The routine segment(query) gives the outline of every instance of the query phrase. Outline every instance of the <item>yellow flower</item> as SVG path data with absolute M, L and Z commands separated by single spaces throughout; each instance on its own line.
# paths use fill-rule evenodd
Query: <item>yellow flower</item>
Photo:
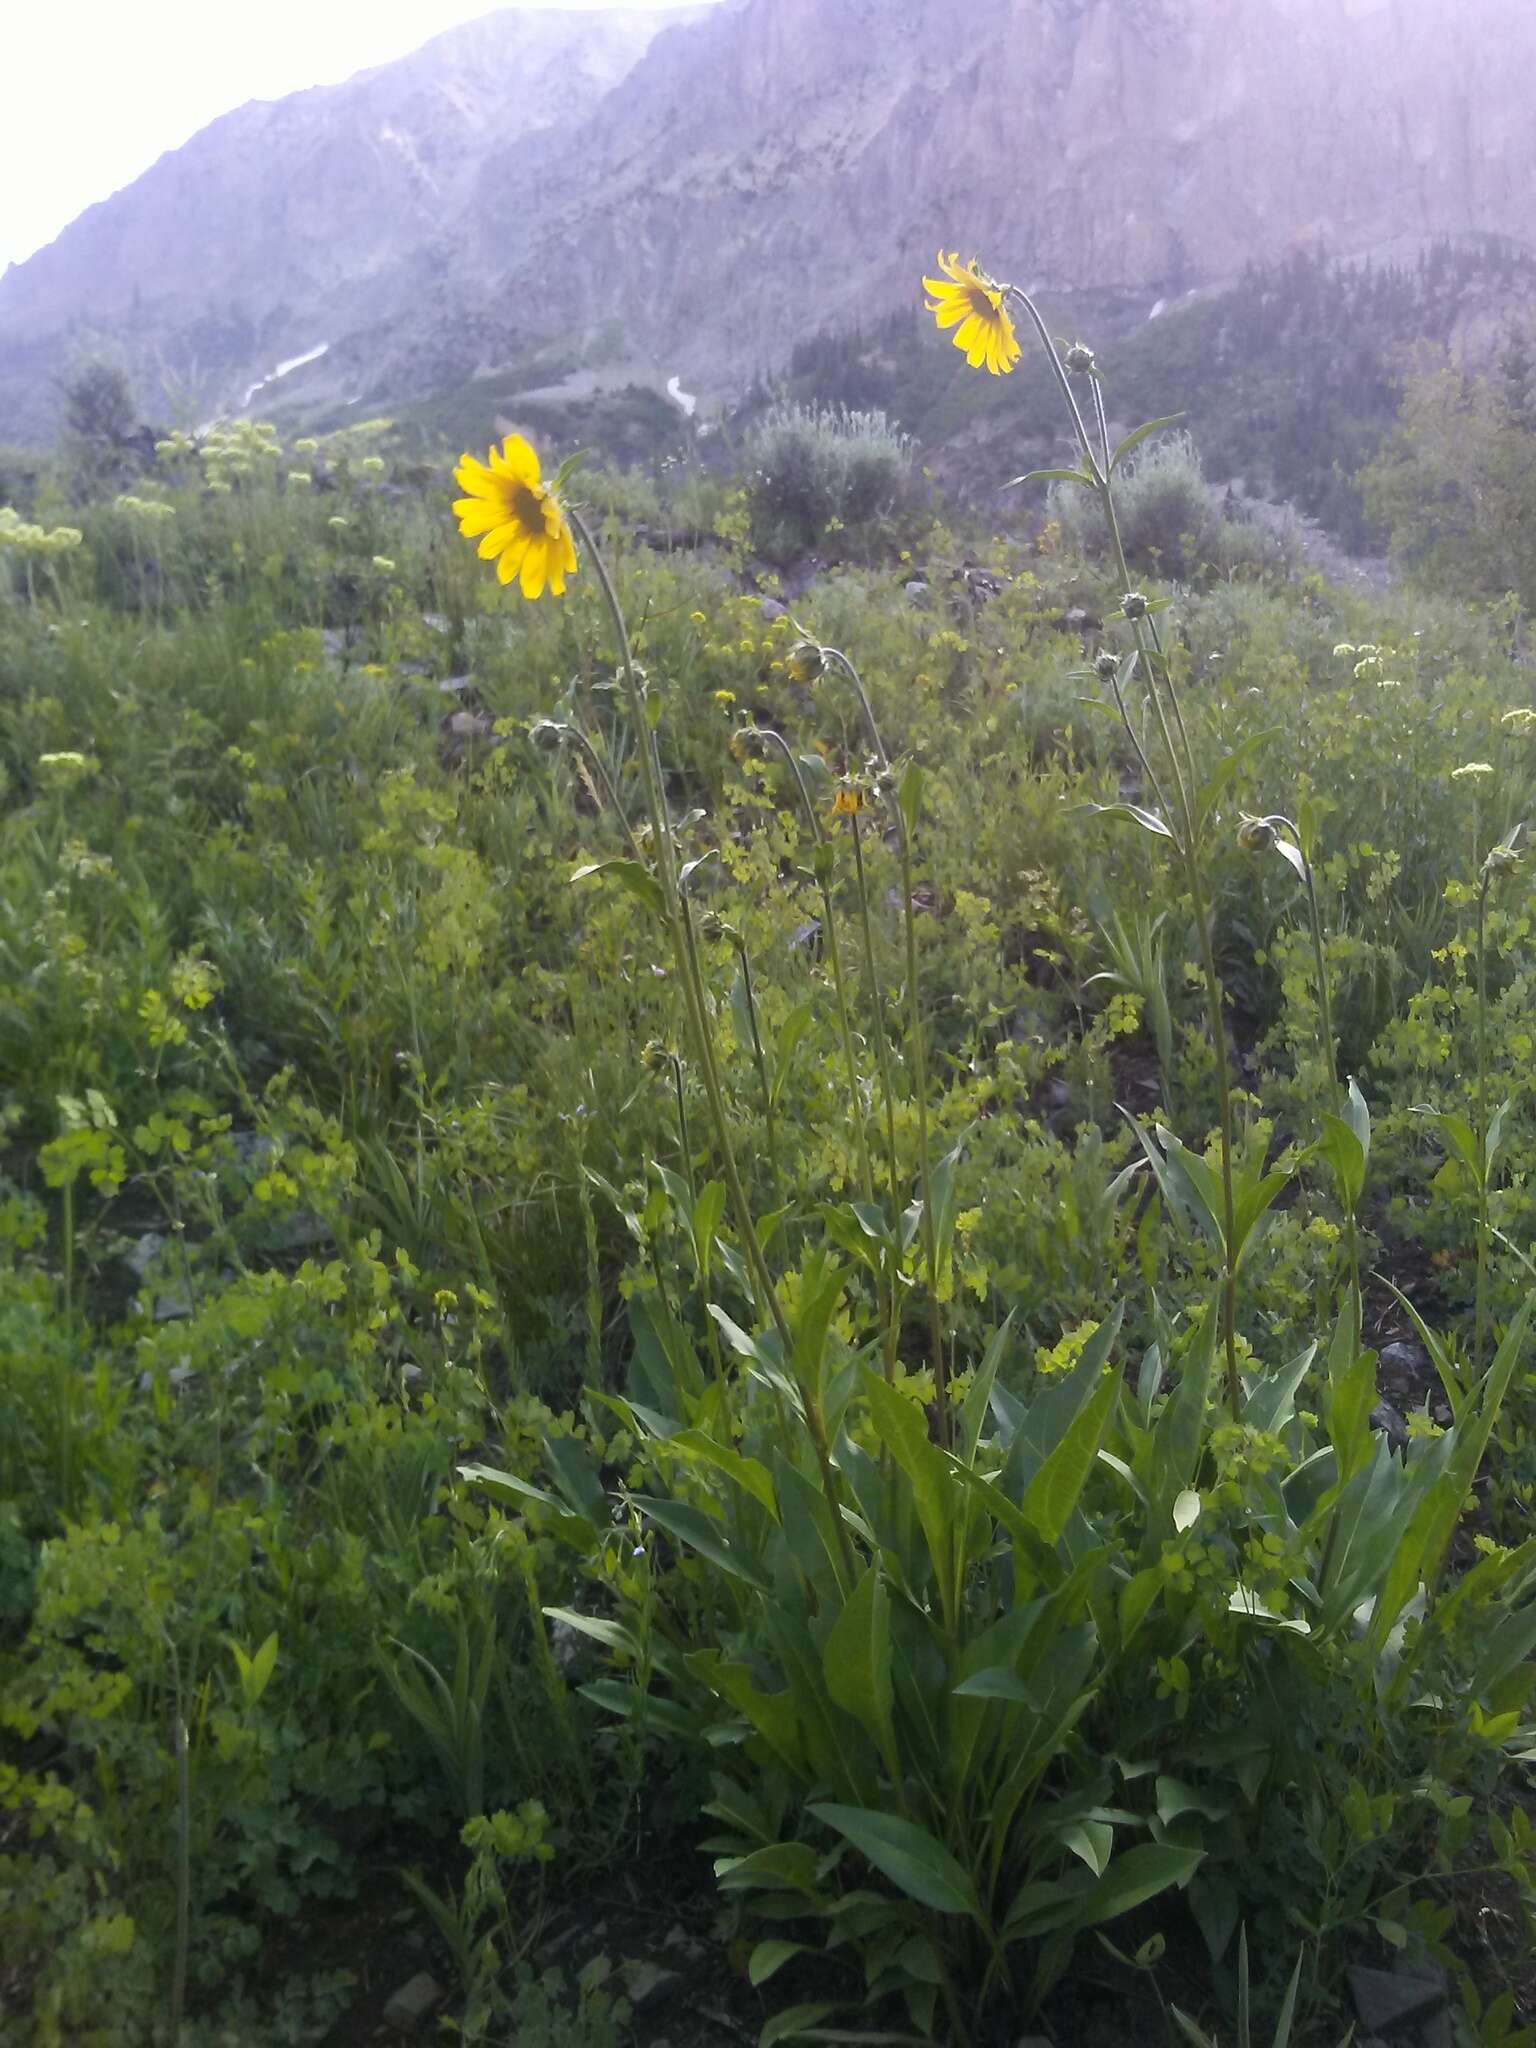
M 832 811 L 832 816 L 857 816 L 867 808 L 866 798 L 860 790 L 849 787 L 841 787 L 835 794 Z
M 985 368 L 993 375 L 1011 373 L 1022 353 L 1000 289 L 971 262 L 962 264 L 957 256 L 941 252 L 938 259 L 945 278 L 924 278 L 925 289 L 932 295 L 927 305 L 942 330 L 957 329 L 952 338 L 972 368 Z
M 453 503 L 463 536 L 478 539 L 481 558 L 497 561 L 497 578 L 504 584 L 517 578 L 524 597 L 537 600 L 547 586 L 554 595 L 563 595 L 566 576 L 577 571 L 576 551 L 557 498 L 542 480 L 537 455 L 522 436 L 510 436 L 500 450 L 490 449 L 486 466 L 465 454 L 453 474 L 466 495 Z

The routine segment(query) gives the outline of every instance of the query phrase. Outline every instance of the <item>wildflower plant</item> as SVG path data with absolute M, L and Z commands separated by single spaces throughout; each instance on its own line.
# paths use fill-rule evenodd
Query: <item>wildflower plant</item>
M 1098 665 L 1143 784 L 1136 800 L 1098 806 L 1174 856 L 1192 911 L 1220 1098 L 1216 1164 L 1163 1128 L 1134 1131 L 1170 1214 L 1210 1242 L 1215 1290 L 1183 1329 L 1164 1318 L 1126 1375 L 1123 1304 L 1108 1303 L 1037 1354 L 1027 1399 L 1003 1382 L 1017 1339 L 1011 1316 L 970 1356 L 949 1324 L 963 1148 L 937 1145 L 917 930 L 926 771 L 889 751 L 861 671 L 844 651 L 803 630 L 781 661 L 794 685 L 849 704 L 862 755 L 841 777 L 763 724 L 737 735 L 788 776 L 804 826 L 832 992 L 857 1191 L 806 1206 L 781 1153 L 775 1107 L 815 1013 L 807 1004 L 772 1042 L 744 934 L 709 906 L 722 846 L 702 812 L 675 810 L 662 750 L 669 703 L 662 679 L 635 654 L 617 580 L 583 511 L 520 442 L 459 473 L 463 531 L 528 600 L 561 593 L 577 566 L 591 570 L 624 719 L 623 754 L 574 715 L 542 722 L 572 752 L 626 850 L 579 864 L 573 882 L 608 880 L 657 924 L 682 1030 L 648 1062 L 676 1098 L 677 1169 L 649 1162 L 690 1276 L 630 1296 L 633 1353 L 624 1389 L 589 1388 L 633 1450 L 618 1480 L 553 1438 L 538 1482 L 490 1463 L 462 1467 L 469 1484 L 569 1551 L 602 1594 L 603 1611 L 557 1610 L 608 1662 L 587 1696 L 635 1732 L 660 1731 L 712 1760 L 715 1873 L 725 1897 L 770 1926 L 750 1957 L 752 1982 L 767 1985 L 811 1951 L 850 1984 L 777 2015 L 764 2039 L 816 2033 L 853 2005 L 902 2001 L 909 2027 L 967 2040 L 995 2014 L 1038 2003 L 1068 1965 L 1076 1935 L 1179 1889 L 1219 1955 L 1235 1930 L 1226 1908 L 1264 1819 L 1244 1762 L 1212 1766 L 1194 1671 L 1250 1703 L 1265 1771 L 1307 1772 L 1279 1702 L 1315 1668 L 1398 1709 L 1460 1645 L 1451 1604 L 1432 1605 L 1451 1535 L 1520 1360 L 1531 1304 L 1522 1309 L 1450 1428 L 1396 1461 L 1369 1423 L 1375 1360 L 1362 1346 L 1355 1221 L 1371 1138 L 1362 1098 L 1339 1081 L 1309 814 L 1244 821 L 1245 848 L 1279 851 L 1307 889 L 1330 1095 L 1316 1151 L 1336 1173 L 1352 1269 L 1332 1324 L 1290 1363 L 1263 1365 L 1238 1328 L 1239 1281 L 1305 1150 L 1267 1165 L 1268 1123 L 1237 1131 L 1208 874 L 1223 809 L 1261 735 L 1202 765 L 1159 621 L 1168 601 L 1134 588 L 1119 549 L 1121 651 Z M 1004 375 L 1016 361 L 1010 307 L 1032 324 L 1055 364 L 1082 458 L 1073 485 L 1096 493 L 1114 535 L 1116 466 L 1159 422 L 1111 450 L 1096 362 L 1083 345 L 1059 353 L 1025 295 L 950 262 L 932 303 L 974 365 Z M 1182 1780 L 1159 1777 L 1154 1801 L 1091 1731 L 1100 1701 L 1142 1687 L 1146 1740 L 1206 1785 L 1181 1805 Z M 898 874 L 902 998 L 887 1005 L 874 942 L 864 834 L 879 819 Z M 752 1201 L 727 1063 L 726 1015 L 733 1016 L 767 1134 L 769 1209 Z M 1490 1600 L 1519 1601 L 1530 1572 L 1512 1560 L 1488 1574 Z M 849 973 L 840 924 L 850 895 L 861 936 L 862 988 Z M 1431 1602 L 1411 1649 L 1400 1635 L 1406 1610 Z M 737 976 L 729 1005 L 713 985 L 722 952 Z M 693 1129 L 685 1076 L 702 1092 L 708 1128 Z M 1316 1367 L 1321 1414 L 1296 1400 Z M 1506 1684 L 1518 1654 L 1477 1682 Z M 613 1571 L 616 1530 L 630 1563 Z

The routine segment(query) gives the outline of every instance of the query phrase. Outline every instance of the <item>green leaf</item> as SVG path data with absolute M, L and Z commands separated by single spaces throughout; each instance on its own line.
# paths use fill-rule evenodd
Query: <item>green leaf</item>
M 735 1547 L 719 1525 L 700 1509 L 683 1503 L 636 1495 L 631 1497 L 634 1505 L 670 1534 L 728 1573 L 763 1593 L 771 1592 L 771 1583 L 756 1559 Z
M 1093 1467 L 1120 1390 L 1119 1372 L 1106 1365 L 1100 1384 L 1067 1433 L 1036 1472 L 1021 1502 L 1021 1511 L 1048 1544 L 1056 1544 L 1063 1536 Z M 1122 1311 L 1116 1310 L 1115 1328 Z
M 699 1191 L 689 1221 L 700 1285 L 707 1288 L 710 1277 L 716 1235 L 723 1220 L 728 1193 L 723 1182 L 711 1180 Z
M 808 1810 L 851 1842 L 873 1866 L 910 1897 L 931 1910 L 949 1914 L 974 1914 L 978 1908 L 972 1881 L 948 1850 L 926 1830 L 897 1816 L 854 1807 L 815 1802 Z
M 632 1632 L 613 1620 L 562 1607 L 546 1606 L 541 1610 L 545 1615 L 627 1657 L 637 1659 L 640 1653 L 639 1645 Z
M 711 860 L 719 857 L 719 848 L 710 848 L 703 854 L 691 859 L 682 865 L 678 875 L 678 886 L 680 894 L 687 894 L 694 876 Z
M 1262 744 L 1279 733 L 1282 728 L 1268 728 L 1250 734 L 1236 747 L 1223 757 L 1201 787 L 1197 797 L 1196 814 L 1199 828 L 1203 831 L 1215 807 L 1240 770 L 1245 767 Z
M 743 1455 L 730 1446 L 719 1442 L 703 1430 L 690 1428 L 676 1434 L 669 1439 L 670 1448 L 681 1453 L 692 1462 L 709 1465 L 722 1473 L 757 1502 L 777 1521 L 778 1508 L 771 1474 L 758 1460 Z
M 1078 1901 L 1071 1922 L 1076 1929 L 1083 1929 L 1107 1922 L 1135 1909 L 1169 1887 L 1187 1882 L 1203 1859 L 1205 1850 L 1149 1842 L 1132 1848 L 1114 1859 L 1107 1871 Z
M 808 2034 L 823 2021 L 837 2011 L 837 2006 L 829 2003 L 815 2003 L 792 2007 L 770 2019 L 763 2028 L 758 2038 L 758 2048 L 775 2048 L 778 2043 Z
M 805 1944 L 782 1940 L 766 1940 L 756 1944 L 748 1963 L 749 1983 L 756 1989 L 767 1982 L 794 1956 L 808 1952 Z
M 1123 460 L 1152 435 L 1178 424 L 1186 415 L 1182 413 L 1151 420 L 1140 426 L 1124 438 L 1115 450 L 1111 460 L 1111 475 Z
M 823 1651 L 823 1668 L 827 1691 L 833 1702 L 858 1720 L 879 1747 L 893 1778 L 899 1775 L 892 1721 L 893 1698 L 891 1629 L 888 1596 L 877 1566 L 870 1565 L 847 1601 L 827 1637 Z
M 866 1370 L 861 1378 L 877 1433 L 911 1484 L 914 1503 L 934 1570 L 943 1584 L 964 1505 L 944 1455 L 929 1441 L 925 1415 L 915 1402 L 893 1389 L 878 1375 Z
M 258 1704 L 274 1673 L 279 1647 L 279 1635 L 274 1630 L 252 1655 L 247 1655 L 240 1644 L 228 1638 L 228 1645 L 236 1662 L 243 1703 L 248 1710 Z
M 573 884 L 593 877 L 610 874 L 630 893 L 659 916 L 665 912 L 665 899 L 661 884 L 642 862 L 629 858 L 616 857 L 578 867 L 569 878 Z
M 1316 1148 L 1330 1169 L 1340 1204 L 1347 1214 L 1354 1214 L 1358 1209 L 1365 1182 L 1366 1155 L 1353 1124 L 1331 1113 L 1324 1112 L 1321 1119 L 1323 1135 Z
M 1125 819 L 1135 822 L 1148 832 L 1171 841 L 1175 836 L 1169 826 L 1156 814 L 1138 805 L 1124 802 L 1108 804 L 1092 803 L 1076 807 L 1099 817 Z
M 1439 1112 L 1416 1105 L 1413 1113 L 1423 1116 L 1440 1130 L 1452 1152 L 1467 1168 L 1472 1175 L 1476 1185 L 1481 1186 L 1483 1175 L 1483 1149 L 1468 1120 L 1454 1114 Z
M 1090 1820 L 1083 1820 L 1069 1826 L 1062 1834 L 1063 1845 L 1082 1860 L 1097 1878 L 1103 1878 L 1113 1850 L 1114 1830 L 1109 1824 Z
M 550 1518 L 551 1533 L 579 1548 L 596 1540 L 598 1530 L 587 1517 L 570 1514 L 556 1496 L 510 1473 L 479 1464 L 457 1466 L 458 1476 L 469 1484 L 509 1499 L 512 1505 L 525 1512 L 527 1504 L 532 1504 L 546 1511 Z
M 1067 468 L 1042 468 L 1024 474 L 1011 480 L 1001 488 L 1010 489 L 1041 481 L 1078 483 L 1090 489 L 1096 488 L 1095 480 L 1081 469 Z
M 905 765 L 897 790 L 897 799 L 904 825 L 909 837 L 916 832 L 926 780 L 926 773 L 918 761 L 912 760 Z
M 814 1010 L 811 1002 L 803 1002 L 789 1013 L 778 1033 L 775 1068 L 769 1092 L 770 1099 L 776 1106 L 791 1072 L 794 1052 L 814 1019 Z

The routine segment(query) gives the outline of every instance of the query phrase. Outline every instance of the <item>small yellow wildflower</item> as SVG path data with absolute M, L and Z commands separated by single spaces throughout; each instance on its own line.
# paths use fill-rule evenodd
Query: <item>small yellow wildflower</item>
M 735 704 L 737 700 L 736 693 L 728 688 L 721 688 L 714 691 L 714 702 L 721 707 L 728 707 Z
M 972 262 L 962 264 L 957 255 L 940 253 L 938 260 L 944 278 L 924 278 L 925 289 L 932 295 L 927 305 L 942 330 L 955 329 L 953 343 L 966 354 L 968 364 L 995 375 L 1011 373 L 1022 353 L 1000 288 Z
M 97 772 L 100 764 L 94 756 L 78 751 L 45 752 L 37 758 L 37 771 L 39 780 L 54 787 L 67 788 L 85 780 Z
M 1526 707 L 1513 709 L 1502 715 L 1501 723 L 1510 728 L 1512 732 L 1529 735 L 1536 732 L 1536 709 Z
M 1466 764 L 1452 772 L 1451 779 L 1474 779 L 1489 776 L 1494 772 L 1491 763 L 1475 761 Z
M 453 474 L 466 495 L 453 503 L 463 536 L 478 539 L 481 558 L 496 561 L 498 580 L 505 584 L 517 578 L 523 595 L 533 601 L 547 588 L 555 595 L 563 595 L 566 576 L 577 572 L 577 555 L 559 500 L 542 479 L 538 457 L 526 440 L 514 435 L 505 440 L 500 450 L 490 449 L 485 466 L 465 454 Z
M 289 485 L 298 488 L 306 488 L 311 486 L 313 482 L 313 476 L 309 471 L 301 470 L 292 470 L 287 473 L 287 481 Z
M 396 568 L 395 560 L 376 554 L 372 559 L 373 566 L 385 573 L 393 573 Z
M 868 800 L 861 790 L 851 787 L 843 787 L 838 789 L 834 797 L 832 812 L 833 817 L 848 816 L 853 817 L 862 814 L 868 807 Z
M 1041 1347 L 1036 1350 L 1034 1362 L 1037 1372 L 1047 1377 L 1066 1372 L 1077 1364 L 1087 1344 L 1100 1327 L 1096 1320 L 1088 1320 L 1065 1332 L 1054 1348 Z

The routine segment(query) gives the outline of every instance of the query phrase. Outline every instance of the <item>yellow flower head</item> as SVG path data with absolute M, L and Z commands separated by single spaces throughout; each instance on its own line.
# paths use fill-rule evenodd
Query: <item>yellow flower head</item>
M 498 579 L 505 584 L 517 578 L 524 597 L 537 600 L 547 586 L 554 595 L 563 595 L 566 576 L 577 571 L 577 554 L 558 499 L 542 479 L 538 457 L 521 436 L 510 436 L 499 450 L 490 449 L 485 466 L 465 454 L 453 474 L 466 495 L 453 503 L 463 536 L 478 539 L 481 558 L 496 561 Z
M 832 810 L 833 817 L 861 815 L 868 807 L 867 799 L 862 791 L 854 787 L 845 786 L 839 788 L 835 794 Z
M 940 253 L 938 260 L 945 277 L 924 279 L 924 287 L 931 295 L 927 305 L 942 330 L 955 329 L 952 339 L 973 368 L 984 368 L 994 375 L 1011 373 L 1022 353 L 1000 288 L 980 270 L 975 261 L 962 264 L 957 255 Z

